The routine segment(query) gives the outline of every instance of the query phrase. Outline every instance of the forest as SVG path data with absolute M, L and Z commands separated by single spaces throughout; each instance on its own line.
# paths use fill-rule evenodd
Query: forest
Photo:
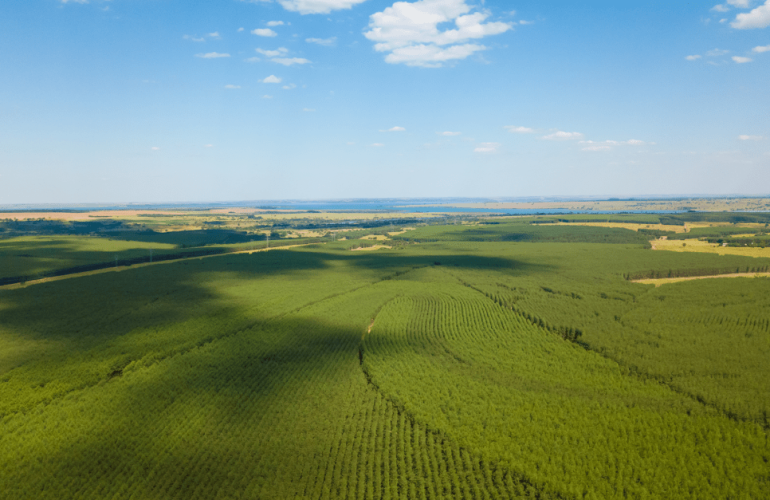
M 770 269 L 770 257 L 654 249 L 655 239 L 696 239 L 715 246 L 765 240 L 770 219 L 762 214 L 684 213 L 506 217 L 443 217 L 325 226 L 318 236 L 290 239 L 286 229 L 266 227 L 267 234 L 227 228 L 165 232 L 130 226 L 116 232 L 112 223 L 92 233 L 40 230 L 16 224 L 1 241 L 0 289 L 0 499 L 148 498 L 223 499 L 515 499 L 757 499 L 770 497 L 770 278 L 754 275 Z M 739 272 L 745 276 L 655 285 L 634 280 L 676 276 L 707 277 Z M 117 272 L 70 273 L 114 265 L 124 259 Z M 364 236 L 378 237 L 378 250 L 351 252 L 373 243 Z M 65 279 L 33 281 L 56 274 Z

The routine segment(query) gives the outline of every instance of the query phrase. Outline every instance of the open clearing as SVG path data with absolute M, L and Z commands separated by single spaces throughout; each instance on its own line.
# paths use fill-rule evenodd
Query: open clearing
M 651 242 L 653 250 L 664 250 L 678 252 L 690 252 L 711 253 L 721 255 L 735 255 L 755 257 L 770 257 L 770 248 L 746 247 L 731 247 L 694 239 L 676 240 L 658 239 Z
M 761 273 L 736 273 L 716 275 L 706 276 L 685 277 L 650 279 L 632 280 L 633 283 L 654 284 L 657 288 L 664 284 L 675 283 L 685 281 L 719 278 L 751 278 L 770 277 L 770 273 L 766 272 Z
M 374 245 L 372 246 L 364 247 L 360 247 L 351 249 L 351 251 L 373 251 L 385 248 L 386 249 L 390 249 L 393 247 L 386 245 Z

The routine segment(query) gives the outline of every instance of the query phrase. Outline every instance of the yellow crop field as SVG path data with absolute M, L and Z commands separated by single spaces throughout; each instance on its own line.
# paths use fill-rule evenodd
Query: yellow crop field
M 676 240 L 658 239 L 651 242 L 653 250 L 663 250 L 679 252 L 694 252 L 711 253 L 721 255 L 734 255 L 756 257 L 770 257 L 770 248 L 744 247 L 729 247 L 696 239 Z

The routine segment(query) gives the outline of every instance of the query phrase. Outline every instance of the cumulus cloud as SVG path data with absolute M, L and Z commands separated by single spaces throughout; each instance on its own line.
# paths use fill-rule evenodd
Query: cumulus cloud
M 739 134 L 738 139 L 742 141 L 759 141 L 764 139 L 764 137 L 763 136 L 755 135 L 740 135 Z
M 307 43 L 311 43 L 324 46 L 330 46 L 334 45 L 337 39 L 336 37 L 331 37 L 326 39 L 318 38 L 308 38 L 305 40 Z
M 286 24 L 282 21 L 270 21 L 265 24 L 269 27 L 271 27 L 282 26 Z
M 724 13 L 722 12 L 727 12 L 729 9 L 726 5 L 720 4 L 718 4 L 711 8 L 711 11 Z
M 582 133 L 572 132 L 557 131 L 547 135 L 540 138 L 547 140 L 575 140 L 582 139 L 583 135 Z
M 439 67 L 447 61 L 464 59 L 476 52 L 487 49 L 483 45 L 467 42 L 502 33 L 512 28 L 511 23 L 495 22 L 484 22 L 490 15 L 488 11 L 471 12 L 472 7 L 466 4 L 464 0 L 420 0 L 415 2 L 397 2 L 384 10 L 370 16 L 369 30 L 364 33 L 367 38 L 375 43 L 374 49 L 379 52 L 387 52 L 386 62 L 394 64 L 403 63 L 410 66 Z M 454 22 L 455 29 L 439 30 L 438 24 Z
M 386 130 L 381 130 L 381 132 L 402 132 L 406 130 L 404 127 L 396 126 Z
M 752 59 L 747 57 L 737 56 L 733 56 L 732 59 L 735 63 L 741 64 L 745 63 L 752 62 Z
M 272 61 L 285 66 L 289 66 L 297 64 L 302 65 L 312 62 L 304 58 L 299 58 L 293 57 L 295 58 L 274 58 L 270 60 Z
M 625 141 L 616 141 L 612 140 L 600 141 L 593 141 L 589 140 L 585 141 L 581 141 L 578 143 L 585 146 L 581 149 L 584 151 L 590 151 L 594 152 L 610 150 L 617 146 L 640 146 L 650 144 L 644 141 L 633 139 Z
M 210 53 L 206 53 L 196 54 L 196 57 L 207 59 L 218 58 L 229 58 L 231 54 L 227 53 L 209 52 Z
M 754 9 L 747 13 L 739 13 L 731 24 L 732 27 L 738 29 L 751 29 L 764 28 L 770 25 L 770 0 L 766 0 L 764 4 Z M 746 6 L 748 8 L 748 2 Z
M 461 135 L 461 132 L 458 132 L 447 131 L 443 132 L 440 132 L 439 135 L 444 136 L 450 137 L 453 136 L 457 136 Z
M 535 133 L 534 129 L 528 127 L 518 126 L 505 126 L 504 128 L 508 130 L 509 132 L 514 133 L 526 134 L 527 133 Z
M 327 14 L 334 10 L 349 9 L 356 5 L 366 0 L 276 0 L 284 9 L 302 14 Z M 272 0 L 243 0 L 252 3 L 269 2 Z
M 752 51 L 756 53 L 762 53 L 770 51 L 770 45 L 765 45 L 767 46 L 758 46 L 753 48 Z
M 694 61 L 699 59 L 703 56 L 699 55 L 689 55 L 684 58 L 689 61 Z
M 267 28 L 263 28 L 259 29 L 255 29 L 251 31 L 251 33 L 258 36 L 267 37 L 276 37 L 277 33 L 271 29 Z
M 242 86 L 230 84 L 228 84 L 223 88 L 228 89 L 240 89 L 241 87 Z
M 278 49 L 274 50 L 268 50 L 259 48 L 255 49 L 255 51 L 266 56 L 271 58 L 276 57 L 283 56 L 288 54 L 288 49 L 283 47 L 279 47 Z
M 500 143 L 490 142 L 486 142 L 484 143 L 480 143 L 474 150 L 474 152 L 479 153 L 493 153 L 497 152 L 497 150 L 501 145 Z
M 282 79 L 273 75 L 271 75 L 261 80 L 262 83 L 281 83 Z

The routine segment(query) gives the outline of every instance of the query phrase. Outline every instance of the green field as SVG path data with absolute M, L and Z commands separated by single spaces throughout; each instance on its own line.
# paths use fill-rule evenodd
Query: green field
M 0 291 L 0 499 L 139 498 L 359 499 L 434 498 L 694 499 L 770 498 L 770 362 L 770 278 L 702 280 L 656 287 L 628 281 L 633 277 L 733 272 L 770 266 L 770 259 L 700 253 L 652 251 L 646 233 L 617 228 L 531 224 L 532 218 L 500 218 L 496 224 L 429 225 L 393 237 L 387 249 L 351 253 L 360 240 L 337 241 L 284 250 L 184 260 Z M 142 251 L 158 243 L 96 238 L 106 249 L 93 249 L 94 241 L 65 240 L 72 261 L 94 259 L 91 252 Z M 45 258 L 45 240 L 28 240 L 27 254 Z M 658 217 L 636 216 L 639 223 L 658 223 Z

